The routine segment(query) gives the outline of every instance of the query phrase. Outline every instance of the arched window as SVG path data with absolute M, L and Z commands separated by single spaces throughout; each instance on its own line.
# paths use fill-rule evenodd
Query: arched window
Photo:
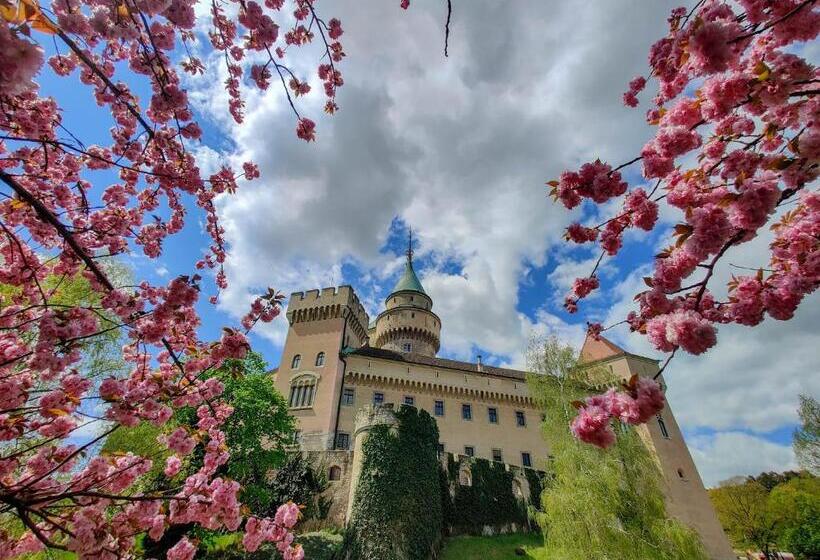
M 291 366 L 292 369 L 298 369 L 300 366 L 301 358 L 301 354 L 297 354 L 293 356 Z
M 341 476 L 341 468 L 335 465 L 329 468 L 328 479 L 331 481 L 336 481 L 340 480 Z
M 316 367 L 321 367 L 324 365 L 325 357 L 325 353 L 323 352 L 319 352 L 316 357 L 315 364 Z
M 316 378 L 308 375 L 303 375 L 293 380 L 291 384 L 289 403 L 289 408 L 301 408 L 312 407 L 316 391 Z

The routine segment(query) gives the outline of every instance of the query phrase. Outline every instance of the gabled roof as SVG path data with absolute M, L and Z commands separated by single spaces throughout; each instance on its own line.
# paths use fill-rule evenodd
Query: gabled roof
M 402 353 L 380 348 L 365 346 L 354 350 L 345 350 L 345 355 L 368 357 L 400 362 L 450 369 L 481 375 L 511 379 L 519 381 L 526 381 L 526 372 L 504 368 L 459 361 L 427 356 L 413 353 Z
M 580 362 L 586 363 L 628 354 L 626 351 L 601 335 L 596 338 L 588 334 L 585 340 L 580 353 Z
M 412 291 L 427 295 L 412 266 L 412 261 L 409 257 L 406 262 L 404 273 L 392 290 L 391 294 L 402 291 Z

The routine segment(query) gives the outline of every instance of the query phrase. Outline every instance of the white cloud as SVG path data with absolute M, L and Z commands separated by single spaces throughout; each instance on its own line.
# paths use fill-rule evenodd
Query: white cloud
M 584 263 L 568 261 L 561 237 L 566 224 L 578 217 L 547 199 L 543 182 L 595 156 L 617 163 L 633 157 L 650 133 L 639 111 L 623 108 L 619 97 L 629 79 L 645 70 L 647 48 L 664 32 L 669 5 L 632 0 L 617 2 L 532 2 L 526 7 L 486 0 L 455 5 L 449 58 L 442 57 L 444 9 L 441 3 L 414 3 L 406 13 L 394 1 L 364 0 L 355 3 L 329 2 L 321 8 L 342 20 L 345 31 L 344 87 L 340 91 L 341 112 L 331 118 L 320 117 L 319 95 L 311 95 L 301 109 L 317 121 L 318 141 L 308 144 L 294 137 L 295 120 L 279 88 L 248 95 L 246 120 L 240 127 L 225 120 L 224 70 L 217 70 L 192 84 L 192 98 L 233 143 L 197 153 L 212 168 L 226 150 L 234 162 L 253 160 L 261 166 L 262 179 L 241 186 L 237 195 L 217 201 L 231 254 L 226 267 L 231 287 L 221 295 L 221 308 L 238 317 L 243 314 L 254 293 L 269 285 L 286 292 L 346 283 L 341 265 L 352 263 L 365 273 L 356 285 L 368 310 L 375 313 L 382 305 L 374 286 L 389 283 L 402 259 L 380 252 L 396 217 L 413 227 L 419 238 L 418 253 L 436 264 L 420 273 L 442 322 L 442 353 L 467 359 L 476 345 L 519 366 L 529 334 L 551 332 L 579 344 L 584 327 L 568 324 L 548 310 Z M 700 358 L 679 356 L 668 371 L 670 400 L 683 427 L 767 430 L 794 422 L 797 391 L 820 393 L 820 350 L 814 324 L 820 299 L 807 300 L 794 322 L 778 323 L 769 320 L 759 328 L 722 327 L 719 346 Z M 612 304 L 610 320 L 621 321 L 648 271 L 640 268 L 592 305 L 593 313 L 601 314 L 602 300 Z M 560 262 L 550 278 L 534 278 L 548 290 L 534 315 L 520 312 L 519 288 L 532 267 L 546 264 L 551 258 Z M 615 333 L 632 351 L 657 356 L 642 337 Z M 294 62 L 298 74 L 313 78 L 317 59 L 311 51 Z M 278 320 L 260 331 L 278 346 L 282 344 L 287 324 Z M 731 256 L 737 264 L 759 263 L 759 244 Z M 721 270 L 714 282 L 724 284 L 729 270 Z M 674 212 L 662 213 L 664 221 L 675 222 Z
M 742 432 L 723 432 L 708 436 L 687 437 L 690 450 L 706 487 L 714 487 L 720 482 L 734 476 L 743 475 L 757 475 L 763 472 L 796 469 L 794 454 L 790 446 L 776 444 Z
M 372 1 L 355 4 L 329 3 L 323 9 L 341 18 L 345 29 L 345 84 L 340 95 L 341 111 L 332 118 L 317 118 L 319 137 L 308 145 L 294 137 L 295 122 L 278 88 L 248 96 L 246 122 L 238 127 L 219 117 L 225 109 L 222 69 L 192 83 L 192 98 L 235 142 L 233 161 L 258 161 L 264 178 L 241 187 L 238 195 L 218 202 L 232 252 L 226 269 L 232 286 L 221 298 L 222 308 L 237 316 L 243 313 L 252 292 L 268 285 L 287 291 L 342 283 L 340 264 L 352 261 L 376 278 L 396 264 L 392 256 L 379 253 L 394 217 L 401 218 L 419 233 L 421 253 L 464 265 L 460 275 L 438 269 L 426 271 L 424 281 L 443 320 L 444 350 L 466 358 L 473 342 L 489 351 L 510 356 L 523 351 L 527 333 L 537 326 L 518 310 L 518 284 L 529 266 L 543 264 L 572 216 L 545 197 L 544 182 L 592 155 L 626 160 L 648 130 L 637 112 L 621 107 L 620 92 L 630 77 L 643 69 L 646 49 L 663 29 L 667 8 L 643 5 L 635 17 L 619 18 L 626 6 L 557 6 L 535 3 L 526 10 L 480 1 L 455 10 L 449 58 L 443 58 L 442 6 L 417 4 L 406 12 L 389 2 Z M 297 73 L 312 76 L 315 58 L 301 57 L 296 61 Z M 318 95 L 311 98 L 303 109 L 315 117 Z M 282 329 L 262 333 L 281 344 Z M 202 151 L 204 162 L 213 165 L 214 153 Z

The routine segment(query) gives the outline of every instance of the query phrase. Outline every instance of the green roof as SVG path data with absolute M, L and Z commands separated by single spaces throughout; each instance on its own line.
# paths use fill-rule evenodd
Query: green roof
M 421 283 L 415 273 L 412 264 L 412 260 L 408 259 L 402 276 L 394 287 L 391 293 L 394 293 L 402 291 L 414 291 L 422 294 L 427 295 Z

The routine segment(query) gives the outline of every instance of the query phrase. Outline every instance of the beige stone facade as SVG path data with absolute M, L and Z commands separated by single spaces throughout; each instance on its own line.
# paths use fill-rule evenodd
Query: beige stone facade
M 408 404 L 427 411 L 437 420 L 442 452 L 470 455 L 503 462 L 513 466 L 546 470 L 550 450 L 540 431 L 541 415 L 527 391 L 525 372 L 472 363 L 437 358 L 441 321 L 433 311 L 433 301 L 424 291 L 408 258 L 404 275 L 385 302 L 385 309 L 372 324 L 351 286 L 292 293 L 288 306 L 289 329 L 276 379 L 277 388 L 287 397 L 292 414 L 297 419 L 299 444 L 306 451 L 352 451 L 353 459 L 344 464 L 344 476 L 355 490 L 355 449 L 357 412 L 370 405 Z M 698 531 L 712 558 L 723 560 L 734 557 L 669 406 L 657 419 L 640 428 L 649 448 L 654 452 L 664 476 L 669 513 Z M 658 361 L 627 353 L 606 340 L 587 340 L 581 354 L 582 360 L 596 365 L 609 376 L 626 379 L 635 374 L 649 376 L 658 372 Z

